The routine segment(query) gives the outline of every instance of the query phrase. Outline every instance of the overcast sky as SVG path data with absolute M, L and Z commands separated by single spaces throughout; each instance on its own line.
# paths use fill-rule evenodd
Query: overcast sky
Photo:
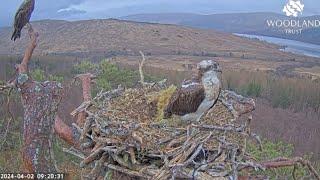
M 158 13 L 179 12 L 205 14 L 225 13 L 240 12 L 271 12 L 282 13 L 283 6 L 285 5 L 288 0 L 36 0 L 36 6 L 31 20 L 50 19 L 56 19 L 73 20 L 101 18 L 115 18 L 132 14 L 145 13 Z M 15 12 L 23 0 L 0 0 L 0 26 L 7 26 L 12 24 L 13 19 Z M 305 5 L 304 15 L 320 15 L 320 0 L 301 0 Z

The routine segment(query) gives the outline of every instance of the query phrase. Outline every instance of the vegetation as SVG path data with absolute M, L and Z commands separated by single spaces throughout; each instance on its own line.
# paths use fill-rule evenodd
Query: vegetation
M 22 143 L 23 145 L 22 138 L 21 130 L 22 124 L 22 118 L 19 118 L 12 122 L 10 127 L 10 131 L 7 135 L 5 141 L 4 140 L 1 132 L 0 135 L 0 154 L 1 152 L 0 161 L 0 172 L 21 172 L 21 164 L 22 160 L 21 153 Z M 73 179 L 80 179 L 80 171 L 77 165 L 80 161 L 73 156 L 72 156 L 63 152 L 61 148 L 68 146 L 58 138 L 56 137 L 53 145 L 55 158 L 58 164 L 58 167 L 69 175 Z M 0 119 L 0 129 L 3 129 L 7 122 L 4 120 Z
M 113 88 L 115 88 L 119 85 L 121 85 L 125 87 L 132 87 L 137 84 L 140 79 L 139 75 L 140 74 L 136 71 L 125 69 L 123 69 L 113 64 L 107 59 L 100 61 L 100 63 L 96 64 L 95 64 L 89 61 L 83 61 L 75 65 L 74 66 L 72 71 L 74 75 L 78 74 L 87 73 L 91 73 L 98 74 L 97 81 L 97 87 L 98 89 L 109 90 Z M 144 78 L 148 81 L 155 81 L 160 80 L 157 78 L 146 74 Z
M 255 145 L 257 144 L 249 143 L 248 142 L 248 146 L 247 146 L 249 154 L 251 154 L 256 160 L 260 162 L 267 161 L 280 157 L 287 158 L 293 157 L 294 148 L 293 145 L 285 143 L 280 141 L 276 142 L 272 142 L 265 139 L 262 142 L 263 147 L 262 151 Z M 267 176 L 271 178 L 272 179 L 292 179 L 293 167 L 283 167 L 285 168 L 270 169 L 266 171 L 262 172 L 257 172 L 257 174 L 262 174 Z M 299 166 L 296 167 L 295 173 L 294 173 L 297 179 L 301 179 L 304 177 L 308 176 L 308 170 L 303 167 L 299 165 Z M 304 159 L 308 159 L 311 157 L 305 156 Z
M 59 75 L 53 75 L 49 74 L 49 75 L 44 72 L 44 71 L 40 69 L 36 69 L 30 72 L 32 78 L 36 81 L 42 82 L 45 81 L 54 81 L 61 82 L 61 84 L 64 80 L 64 77 Z
M 309 79 L 294 77 L 280 77 L 269 73 L 259 72 L 235 71 L 224 71 L 223 76 L 224 87 L 227 89 L 233 90 L 239 93 L 247 96 L 256 97 L 260 97 L 269 100 L 274 107 L 284 108 L 284 109 L 288 108 L 293 109 L 297 111 L 307 111 L 311 109 L 316 112 L 320 112 L 320 83 L 316 81 Z
M 96 70 L 98 67 L 99 66 L 87 60 L 85 60 L 73 66 L 72 71 L 73 74 L 80 74 L 96 71 Z
M 0 137 L 0 154 L 1 152 L 0 161 L 0 172 L 21 172 L 20 166 L 22 161 L 21 157 L 20 150 L 22 146 L 22 135 L 20 130 L 21 128 L 22 122 L 22 118 L 19 118 L 14 121 L 12 121 L 10 127 L 11 131 L 8 131 L 6 135 L 5 134 L 6 124 L 7 126 L 8 120 L 4 118 L 0 120 L 0 130 L 1 128 Z
M 73 156 L 62 151 L 62 148 L 68 147 L 68 145 L 59 138 L 55 136 L 53 145 L 54 153 L 54 154 L 59 170 L 61 170 L 67 174 L 69 180 L 77 180 L 82 178 L 80 178 L 81 174 L 81 168 L 79 168 L 80 160 L 74 156 Z
M 262 85 L 254 80 L 252 81 L 240 88 L 240 92 L 244 95 L 254 97 L 260 97 L 262 92 Z
M 138 73 L 133 71 L 127 70 L 122 70 L 118 67 L 115 65 L 110 63 L 106 60 L 103 60 L 99 65 L 100 74 L 99 74 L 97 82 L 98 88 L 101 89 L 110 90 L 108 89 L 114 88 L 120 84 L 126 87 L 132 87 L 138 80 Z

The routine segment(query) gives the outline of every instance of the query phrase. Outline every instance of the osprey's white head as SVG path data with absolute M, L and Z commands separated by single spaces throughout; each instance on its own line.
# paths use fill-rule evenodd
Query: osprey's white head
M 198 69 L 200 73 L 204 73 L 210 71 L 221 72 L 221 69 L 218 63 L 214 61 L 210 60 L 204 60 L 202 61 L 198 64 L 197 69 Z

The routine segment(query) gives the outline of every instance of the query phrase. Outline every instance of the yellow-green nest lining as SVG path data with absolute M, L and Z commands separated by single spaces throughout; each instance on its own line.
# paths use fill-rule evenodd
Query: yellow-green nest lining
M 114 117 L 116 119 L 126 120 L 130 119 L 134 119 L 143 122 L 154 121 L 152 122 L 163 121 L 163 111 L 169 102 L 172 95 L 175 91 L 177 87 L 173 85 L 165 89 L 151 88 L 152 89 L 147 88 L 135 89 L 127 89 L 121 96 L 110 101 L 108 110 L 106 115 Z
M 163 119 L 164 115 L 164 110 L 168 104 L 171 97 L 177 88 L 176 86 L 172 85 L 170 87 L 159 92 L 159 94 L 157 100 L 157 115 L 156 119 L 159 121 L 161 121 Z

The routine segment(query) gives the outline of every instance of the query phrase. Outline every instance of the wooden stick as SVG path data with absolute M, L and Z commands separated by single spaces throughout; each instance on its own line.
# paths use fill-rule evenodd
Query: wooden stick
M 97 150 L 87 157 L 80 163 L 80 167 L 82 168 L 94 161 L 100 159 L 102 155 L 103 151 L 103 149 L 101 148 Z
M 114 164 L 105 163 L 105 166 L 112 170 L 125 174 L 126 174 L 133 177 L 138 177 L 148 179 L 152 179 L 152 177 L 146 175 L 138 172 L 136 171 L 131 170 L 123 168 L 124 167 L 113 165 Z
M 140 81 L 143 86 L 145 84 L 143 71 L 143 67 L 146 60 L 145 57 L 144 53 L 141 51 L 139 51 L 140 54 L 142 58 L 142 60 L 139 64 Z
M 279 158 L 272 161 L 270 161 L 259 163 L 262 165 L 266 168 L 268 169 L 279 168 L 283 167 L 294 166 L 298 164 L 300 164 L 307 167 L 309 170 L 314 176 L 317 180 L 320 180 L 320 176 L 319 175 L 315 169 L 312 165 L 310 161 L 304 160 L 304 159 L 300 157 L 296 157 L 292 159 L 284 158 Z
M 85 155 L 79 152 L 77 152 L 77 150 L 73 148 L 68 149 L 66 148 L 61 149 L 64 151 L 62 152 L 65 152 L 75 156 L 81 159 L 85 159 Z

